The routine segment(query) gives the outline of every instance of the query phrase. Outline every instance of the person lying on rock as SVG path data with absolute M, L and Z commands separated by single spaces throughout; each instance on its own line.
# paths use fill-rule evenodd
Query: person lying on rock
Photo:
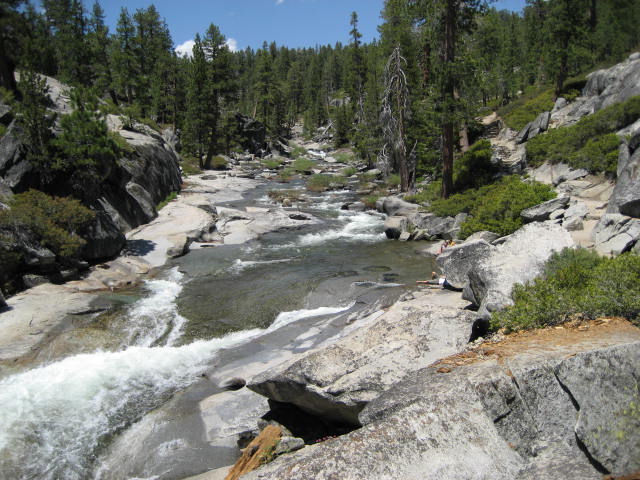
M 430 280 L 418 281 L 416 283 L 420 284 L 435 285 L 443 286 L 441 287 L 452 291 L 462 291 L 463 289 L 456 287 L 452 285 L 447 281 L 445 276 L 443 275 L 438 276 L 437 272 L 432 271 L 431 278 Z

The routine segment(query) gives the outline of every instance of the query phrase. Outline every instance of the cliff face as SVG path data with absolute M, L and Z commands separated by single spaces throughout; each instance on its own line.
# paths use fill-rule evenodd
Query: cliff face
M 125 139 L 129 147 L 117 161 L 115 167 L 99 187 L 97 199 L 87 206 L 96 212 L 96 219 L 81 234 L 87 242 L 81 253 L 81 260 L 96 261 L 116 256 L 125 245 L 124 233 L 142 224 L 147 223 L 157 216 L 156 206 L 172 192 L 179 191 L 182 183 L 178 157 L 175 147 L 175 135 L 169 131 L 162 134 L 142 124 L 134 124 L 135 131 L 124 130 L 118 116 L 109 115 L 106 120 L 110 130 L 116 132 Z M 20 129 L 9 107 L 0 104 L 0 121 L 7 130 L 0 140 L 0 194 L 5 199 L 15 193 L 23 192 L 40 184 L 32 166 L 26 159 Z M 47 78 L 52 105 L 51 109 L 59 115 L 70 113 L 71 108 L 65 91 L 69 88 L 52 79 Z M 45 272 L 37 262 L 28 268 L 24 265 L 17 270 L 23 273 L 45 274 L 50 280 L 51 272 L 58 272 L 64 268 L 48 265 Z M 65 191 L 64 185 L 54 184 L 46 193 L 57 195 Z

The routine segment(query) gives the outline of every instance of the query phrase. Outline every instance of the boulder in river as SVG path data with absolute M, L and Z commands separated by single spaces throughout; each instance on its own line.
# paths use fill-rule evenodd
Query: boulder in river
M 399 239 L 402 233 L 406 231 L 407 227 L 407 221 L 406 217 L 402 216 L 398 216 L 394 215 L 387 218 L 384 223 L 384 231 L 387 238 L 392 239 Z
M 384 213 L 390 216 L 398 215 L 403 216 L 407 216 L 418 211 L 418 205 L 410 203 L 396 197 L 382 197 L 376 203 L 376 208 L 382 213 Z

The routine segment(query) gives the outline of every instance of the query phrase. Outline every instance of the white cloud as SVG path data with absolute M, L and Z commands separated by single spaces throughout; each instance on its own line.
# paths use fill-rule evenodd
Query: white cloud
M 276 5 L 280 5 L 284 3 L 286 1 L 284 0 L 276 0 Z
M 225 43 L 231 52 L 234 52 L 238 51 L 238 41 L 232 38 L 228 38 Z
M 183 43 L 175 47 L 175 52 L 180 56 L 192 57 L 193 53 L 193 48 L 195 44 L 194 40 L 188 40 Z

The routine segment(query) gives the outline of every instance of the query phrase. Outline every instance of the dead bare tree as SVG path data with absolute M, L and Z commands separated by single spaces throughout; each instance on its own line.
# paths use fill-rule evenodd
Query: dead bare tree
M 406 192 L 414 190 L 415 186 L 415 159 L 407 153 L 405 124 L 410 114 L 409 103 L 409 90 L 404 68 L 407 62 L 401 55 L 399 44 L 393 50 L 386 65 L 384 75 L 384 91 L 380 118 L 383 130 L 383 138 L 385 143 L 378 157 L 378 167 L 387 176 L 392 169 L 398 169 L 401 180 L 401 191 Z

